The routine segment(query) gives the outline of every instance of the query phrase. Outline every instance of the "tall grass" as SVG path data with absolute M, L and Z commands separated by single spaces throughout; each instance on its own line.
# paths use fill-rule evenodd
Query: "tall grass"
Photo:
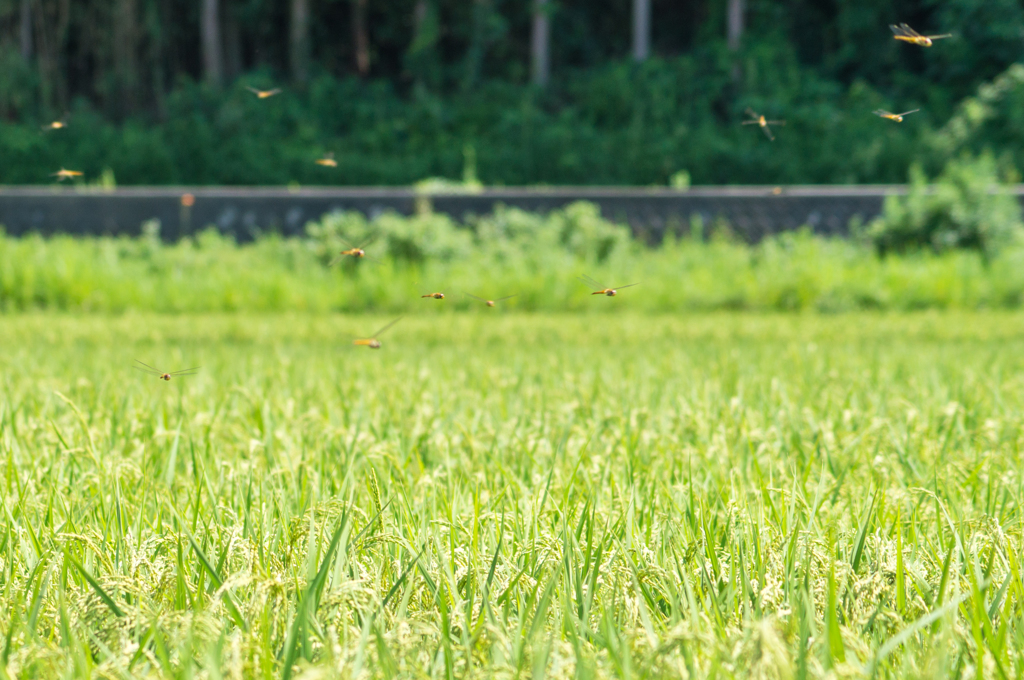
M 347 340 L 376 328 L 386 317 L 125 314 L 118 317 L 35 314 L 6 317 L 0 330 L 0 672 L 9 677 L 593 677 L 1015 677 L 1024 672 L 1020 517 L 1024 318 L 1020 314 L 932 312 L 906 315 L 615 315 L 597 325 L 583 316 L 534 314 L 410 316 L 391 330 L 381 351 L 356 351 Z M 165 383 L 130 369 L 134 358 L 171 370 L 201 364 L 199 376 Z
M 398 312 L 468 308 L 474 304 L 464 293 L 491 298 L 518 293 L 508 306 L 529 311 L 591 311 L 625 307 L 638 311 L 661 312 L 732 309 L 845 311 L 861 309 L 1018 308 L 1024 300 L 1024 246 L 1010 246 L 986 262 L 976 253 L 912 254 L 879 258 L 869 246 L 856 241 L 816 237 L 804 232 L 784 234 L 752 246 L 737 242 L 716 226 L 711 237 L 669 237 L 659 248 L 649 248 L 631 238 L 627 230 L 601 219 L 594 205 L 577 204 L 543 217 L 515 210 L 502 210 L 459 227 L 444 215 L 430 214 L 406 218 L 388 213 L 370 222 L 355 214 L 328 216 L 299 240 L 270 235 L 239 245 L 210 230 L 172 245 L 161 242 L 152 231 L 141 238 L 0 237 L 0 308 L 7 310 L 47 309 L 116 312 L 147 310 L 178 313 L 224 311 Z M 641 282 L 615 300 L 593 299 L 575 277 L 584 273 L 612 286 Z M 346 244 L 376 237 L 366 252 L 377 261 L 345 259 L 331 264 Z M 421 300 L 419 296 L 437 290 L 448 295 L 443 303 Z

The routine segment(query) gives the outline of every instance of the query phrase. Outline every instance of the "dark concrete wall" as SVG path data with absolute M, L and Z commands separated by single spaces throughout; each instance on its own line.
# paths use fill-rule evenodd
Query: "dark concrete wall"
M 273 230 L 287 235 L 302 234 L 306 223 L 334 210 L 357 210 L 371 217 L 388 210 L 410 215 L 427 200 L 434 210 L 461 220 L 470 214 L 487 214 L 500 204 L 543 213 L 581 199 L 597 204 L 606 218 L 629 223 L 637 234 L 656 242 L 667 231 L 685 231 L 692 215 L 700 215 L 706 225 L 723 218 L 737 234 L 753 242 L 771 233 L 807 226 L 822 234 L 845 234 L 853 217 L 866 221 L 880 214 L 885 196 L 905 191 L 903 186 L 794 186 L 786 187 L 719 187 L 678 190 L 659 188 L 493 188 L 474 194 L 434 194 L 426 196 L 406 188 L 285 189 L 281 188 L 193 188 L 181 187 L 100 189 L 64 187 L 0 188 L 0 222 L 9 234 L 39 233 L 102 234 L 138 234 L 143 221 L 160 220 L 162 237 L 172 240 L 211 225 L 244 241 L 261 232 Z M 187 193 L 195 198 L 192 207 L 184 207 L 182 199 Z M 1024 203 L 1024 186 L 1016 190 Z

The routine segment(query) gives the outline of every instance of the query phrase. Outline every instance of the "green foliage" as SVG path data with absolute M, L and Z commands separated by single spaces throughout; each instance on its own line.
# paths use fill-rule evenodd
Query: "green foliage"
M 1001 313 L 859 314 L 837 317 L 721 313 L 690 316 L 618 314 L 601 322 L 573 315 L 409 315 L 389 332 L 379 352 L 348 345 L 389 318 L 324 315 L 17 315 L 0 323 L 0 472 L 1 674 L 21 678 L 397 678 L 705 678 L 982 677 L 1013 677 L 1024 662 L 1021 574 L 1021 443 L 1024 438 L 1024 315 Z M 165 382 L 130 369 L 135 358 L 168 369 L 200 365 L 197 375 Z
M 633 240 L 626 228 L 602 219 L 594 205 L 581 203 L 541 216 L 510 208 L 471 218 L 463 228 L 448 217 L 427 211 L 409 218 L 388 212 L 370 220 L 356 213 L 334 214 L 308 226 L 309 237 L 297 239 L 268 235 L 241 245 L 210 229 L 172 245 L 161 242 L 153 224 L 141 238 L 0 237 L 0 308 L 7 311 L 38 309 L 120 312 L 131 310 L 174 312 L 235 311 L 359 311 L 400 312 L 476 308 L 465 292 L 491 299 L 517 293 L 507 304 L 521 310 L 610 312 L 621 307 L 656 312 L 733 309 L 840 312 L 861 309 L 978 308 L 1015 308 L 1024 303 L 1024 247 L 1014 242 L 999 250 L 930 249 L 881 259 L 867 242 L 817 237 L 807 231 L 783 233 L 751 246 L 720 236 L 669 236 L 655 249 Z M 640 283 L 613 300 L 592 298 L 576 277 L 585 274 L 611 286 Z M 419 295 L 437 291 L 447 293 L 444 303 L 427 303 Z M 364 245 L 367 258 L 339 256 L 340 251 Z
M 964 156 L 949 163 L 934 183 L 930 183 L 918 166 L 911 168 L 911 180 L 906 196 L 889 196 L 885 202 L 883 215 L 873 221 L 866 231 L 866 235 L 882 255 L 891 252 L 904 253 L 914 249 L 929 248 L 937 252 L 958 249 L 973 249 L 990 258 L 1009 245 L 1019 245 L 1024 231 L 1019 200 L 1010 192 L 999 176 L 995 162 L 989 154 L 975 158 Z
M 121 185 L 144 184 L 410 185 L 426 178 L 470 179 L 488 185 L 572 184 L 670 184 L 686 168 L 692 184 L 761 183 L 894 183 L 904 181 L 915 159 L 934 173 L 962 149 L 1008 148 L 1006 163 L 1020 166 L 1024 124 L 1018 105 L 1024 89 L 1010 70 L 961 109 L 926 106 L 939 93 L 901 94 L 858 79 L 848 85 L 826 79 L 799 63 L 785 44 L 754 49 L 744 57 L 743 87 L 737 95 L 730 59 L 711 51 L 643 63 L 619 62 L 572 75 L 545 92 L 510 83 L 490 82 L 449 94 L 424 93 L 411 99 L 390 83 L 318 76 L 306 89 L 259 101 L 242 86 L 268 81 L 257 74 L 220 93 L 186 81 L 165 98 L 166 123 L 134 118 L 116 125 L 83 104 L 72 111 L 67 129 L 43 133 L 36 121 L 0 125 L 0 183 L 51 183 L 50 173 L 63 166 L 84 171 L 92 182 L 108 167 Z M 747 106 L 788 122 L 772 143 L 756 128 L 740 126 Z M 878 119 L 870 111 L 898 106 L 924 109 L 901 125 Z M 325 152 L 333 152 L 339 166 L 327 169 L 313 163 Z M 973 112 L 981 101 L 989 113 L 981 122 Z

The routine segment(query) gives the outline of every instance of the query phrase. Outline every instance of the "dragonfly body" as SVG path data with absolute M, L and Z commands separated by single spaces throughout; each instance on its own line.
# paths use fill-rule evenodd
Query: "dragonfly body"
M 134 366 L 134 368 L 148 374 L 153 375 L 164 381 L 170 381 L 172 377 L 181 377 L 191 375 L 200 367 L 195 367 L 178 371 L 168 372 L 159 370 L 140 361 L 136 360 L 136 362 L 140 366 Z
M 381 264 L 379 261 L 372 257 L 366 256 L 365 247 L 370 244 L 366 242 L 363 246 L 353 247 L 352 244 L 342 239 L 343 243 L 348 246 L 348 249 L 341 251 L 336 258 L 334 258 L 330 264 L 333 265 L 341 259 L 347 256 L 357 259 L 367 259 L 373 261 L 377 264 Z
M 251 87 L 247 87 L 248 90 L 256 95 L 260 99 L 265 99 L 276 95 L 281 93 L 281 89 L 277 88 L 269 90 L 261 90 Z
M 315 161 L 316 164 L 326 167 L 337 167 L 337 162 L 334 158 L 332 153 L 328 153 L 323 157 Z
M 47 124 L 42 127 L 43 130 L 58 130 L 66 128 L 66 122 L 62 120 L 58 120 Z
M 633 283 L 621 286 L 611 287 L 598 283 L 593 279 L 587 276 L 582 276 L 578 278 L 586 285 L 592 289 L 591 295 L 604 295 L 612 298 L 618 294 L 618 290 L 638 285 L 638 283 Z
M 56 177 L 58 181 L 62 181 L 66 179 L 71 179 L 77 177 L 81 177 L 84 173 L 80 171 L 69 170 L 62 168 L 56 172 L 51 174 L 52 177 Z
M 919 111 L 921 109 L 916 109 L 896 114 L 880 109 L 873 112 L 880 117 L 888 119 L 898 123 L 903 122 L 903 117 L 905 116 Z
M 928 47 L 932 46 L 934 40 L 948 38 L 952 37 L 952 34 L 947 34 L 927 36 L 923 36 L 910 27 L 906 23 L 902 23 L 898 25 L 890 25 L 890 28 L 893 33 L 896 40 L 924 47 Z
M 479 297 L 472 294 L 466 293 L 466 295 L 474 299 L 484 303 L 488 307 L 495 307 L 497 302 L 503 301 L 517 296 L 519 294 L 515 294 L 491 300 Z
M 421 295 L 421 298 L 430 298 L 439 300 L 444 299 L 445 295 L 440 292 L 428 293 L 430 294 Z
M 769 126 L 772 125 L 785 125 L 785 120 L 767 120 L 765 116 L 756 113 L 749 107 L 746 111 L 747 115 L 751 117 L 751 120 L 743 121 L 741 125 L 758 125 L 770 140 L 774 142 L 774 136 Z
M 352 342 L 356 346 L 364 346 L 373 349 L 380 349 L 383 343 L 377 338 L 399 321 L 403 317 L 399 317 L 394 320 L 373 334 L 372 338 L 357 339 Z

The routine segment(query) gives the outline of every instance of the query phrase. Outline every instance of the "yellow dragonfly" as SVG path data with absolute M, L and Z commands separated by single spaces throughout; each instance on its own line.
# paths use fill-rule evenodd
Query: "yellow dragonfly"
M 922 36 L 905 23 L 901 23 L 897 25 L 890 25 L 890 28 L 894 35 L 894 39 L 916 45 L 926 47 L 932 46 L 934 40 L 948 38 L 952 37 L 952 34 L 947 34 L 927 36 Z
M 444 293 L 440 292 L 436 292 L 432 293 L 421 295 L 421 298 L 430 298 L 439 300 L 443 300 L 445 297 Z
M 197 371 L 199 367 L 195 367 L 187 369 L 171 372 L 160 371 L 140 361 L 136 360 L 139 366 L 132 366 L 136 369 L 148 374 L 156 376 L 160 379 L 166 381 L 170 381 L 172 377 L 180 377 L 192 375 Z
M 617 295 L 619 290 L 638 285 L 638 283 L 633 283 L 626 285 L 613 287 L 609 287 L 599 283 L 593 279 L 585 275 L 578 277 L 579 280 L 592 289 L 596 289 L 590 294 L 595 295 L 604 295 L 612 297 Z
M 365 346 L 371 349 L 381 349 L 382 344 L 378 337 L 388 330 L 399 321 L 402 317 L 398 317 L 382 328 L 374 333 L 371 338 L 359 339 L 353 340 L 353 344 L 357 346 Z
M 886 111 L 882 109 L 879 109 L 873 112 L 877 116 L 891 120 L 898 123 L 903 122 L 903 117 L 910 114 L 920 111 L 920 108 L 897 114 Z
M 248 90 L 256 95 L 260 99 L 265 99 L 276 95 L 281 93 L 283 91 L 279 88 L 275 88 L 270 90 L 261 90 L 251 87 L 247 87 Z
M 56 120 L 42 126 L 43 131 L 59 130 L 67 127 L 67 119 L 66 117 L 59 120 Z
M 742 122 L 742 125 L 758 125 L 770 140 L 774 141 L 775 138 L 769 126 L 772 125 L 779 125 L 783 126 L 787 123 L 783 120 L 766 120 L 765 116 L 758 114 L 749 108 L 745 111 L 751 118 L 751 120 Z
M 316 164 L 326 167 L 337 167 L 337 162 L 334 157 L 334 153 L 326 153 L 323 157 L 315 160 Z
M 492 300 L 482 298 L 469 293 L 466 293 L 467 296 L 478 301 L 485 303 L 489 307 L 495 307 L 495 303 L 516 297 L 518 294 L 511 295 Z
M 380 261 L 367 255 L 364 248 L 372 243 L 373 239 L 358 247 L 352 247 L 351 243 L 341 239 L 349 248 L 342 251 L 331 261 L 330 266 L 332 266 L 347 256 L 352 257 L 357 260 L 367 259 L 381 265 Z
M 83 176 L 83 172 L 79 171 L 69 170 L 62 168 L 60 170 L 54 173 L 51 173 L 50 177 L 56 177 L 58 181 L 62 181 L 66 179 L 71 179 Z

